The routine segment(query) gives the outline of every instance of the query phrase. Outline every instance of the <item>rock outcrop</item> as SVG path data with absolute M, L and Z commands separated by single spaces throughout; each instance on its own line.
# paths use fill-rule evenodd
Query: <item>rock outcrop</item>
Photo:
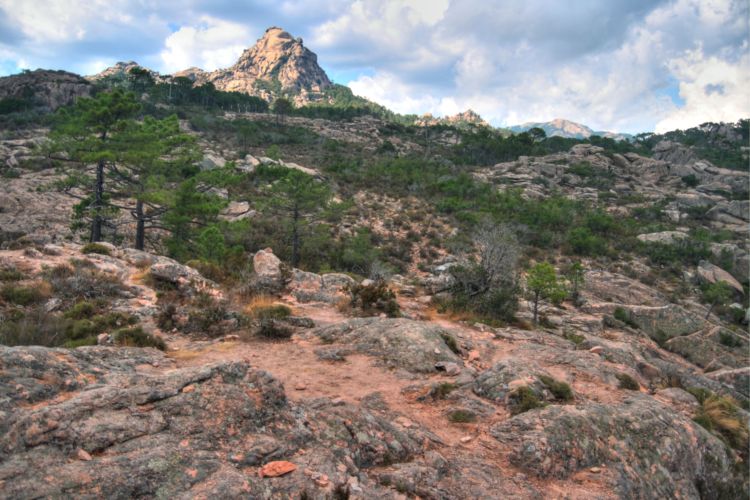
M 404 369 L 408 371 L 426 373 L 437 371 L 436 363 L 443 362 L 463 363 L 447 344 L 455 344 L 456 339 L 448 330 L 421 322 L 405 319 L 364 318 L 349 320 L 339 324 L 317 330 L 315 334 L 325 343 L 351 345 L 355 351 L 379 358 L 386 366 Z
M 366 469 L 409 460 L 420 454 L 434 437 L 415 426 L 403 430 L 391 423 L 395 416 L 383 417 L 351 406 L 322 400 L 299 406 L 288 403 L 282 384 L 267 373 L 243 363 L 225 363 L 160 372 L 155 367 L 170 365 L 170 360 L 154 350 L 95 347 L 71 350 L 34 347 L 12 348 L 0 347 L 0 484 L 5 498 L 51 497 L 218 497 L 284 498 L 301 494 L 309 498 L 331 498 L 340 493 L 363 498 L 365 489 L 375 496 L 381 487 L 367 479 Z M 278 478 L 259 476 L 261 465 L 277 461 L 291 462 L 296 469 Z
M 593 403 L 573 406 L 550 406 L 538 411 L 528 412 L 496 425 L 490 432 L 496 439 L 511 446 L 510 459 L 512 463 L 541 478 L 567 478 L 579 471 L 594 467 L 597 473 L 606 473 L 613 489 L 621 498 L 737 498 L 743 495 L 745 478 L 731 472 L 733 460 L 724 444 L 694 422 L 644 396 L 635 396 L 616 406 L 607 406 Z
M 193 79 L 197 85 L 210 81 L 220 90 L 241 92 L 262 97 L 268 100 L 275 98 L 281 91 L 296 94 L 302 94 L 303 99 L 308 99 L 333 85 L 324 71 L 317 63 L 317 56 L 304 46 L 301 38 L 295 38 L 281 28 L 271 26 L 253 47 L 245 50 L 235 65 L 208 73 L 192 68 L 179 74 Z M 279 88 L 273 89 L 276 84 Z
M 40 107 L 49 110 L 54 110 L 60 107 L 71 103 L 78 97 L 91 95 L 92 85 L 85 79 L 75 74 L 69 72 L 38 69 L 34 71 L 28 71 L 6 77 L 0 79 L 0 99 L 7 98 L 21 99 L 30 108 Z

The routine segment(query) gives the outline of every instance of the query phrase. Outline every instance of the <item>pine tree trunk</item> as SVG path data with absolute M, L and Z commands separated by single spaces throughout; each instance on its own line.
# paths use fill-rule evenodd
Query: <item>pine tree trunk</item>
M 136 218 L 137 222 L 135 242 L 135 248 L 138 250 L 144 250 L 145 242 L 145 222 L 143 208 L 143 203 L 140 199 L 136 203 Z
M 92 220 L 92 224 L 90 242 L 99 242 L 102 238 L 102 224 L 103 220 L 101 214 L 103 206 L 104 174 L 104 161 L 101 159 L 97 165 L 95 186 L 94 191 L 95 196 L 94 205 L 94 216 Z
M 300 242 L 298 225 L 300 216 L 299 211 L 296 206 L 293 213 L 292 228 L 292 267 L 298 267 L 300 258 L 299 253 Z
M 535 325 L 538 324 L 538 312 L 539 292 L 536 292 L 534 297 L 534 301 L 533 320 Z

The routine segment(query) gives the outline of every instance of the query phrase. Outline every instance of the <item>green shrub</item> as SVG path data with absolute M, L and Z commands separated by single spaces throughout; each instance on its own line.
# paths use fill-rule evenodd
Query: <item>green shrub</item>
M 5 284 L 0 290 L 0 297 L 8 303 L 25 306 L 40 302 L 45 298 L 44 294 L 40 288 L 36 286 L 21 286 L 10 284 Z
M 253 307 L 250 311 L 250 317 L 252 318 L 261 320 L 266 319 L 284 319 L 290 317 L 292 312 L 288 306 L 281 304 L 273 304 L 273 305 Z
M 520 386 L 510 393 L 509 398 L 509 405 L 511 414 L 516 415 L 537 408 L 544 406 L 535 393 L 529 386 Z
M 472 412 L 468 410 L 460 409 L 449 411 L 448 418 L 451 422 L 456 423 L 470 423 L 476 421 L 476 415 Z
M 5 268 L 0 270 L 0 281 L 19 281 L 21 280 L 26 276 L 15 268 Z
M 227 279 L 227 273 L 218 265 L 214 263 L 203 260 L 194 259 L 187 262 L 184 264 L 195 269 L 204 277 L 216 282 L 221 283 Z
M 71 348 L 75 348 L 85 346 L 90 346 L 97 345 L 97 337 L 93 336 L 91 337 L 85 337 L 80 339 L 74 340 L 69 340 L 64 343 L 62 347 Z
M 565 331 L 564 334 L 564 338 L 565 338 L 570 341 L 577 346 L 582 344 L 585 340 L 585 336 L 580 334 L 577 334 L 571 331 Z
M 619 306 L 615 308 L 613 313 L 613 317 L 617 320 L 631 327 L 631 328 L 638 329 L 639 327 L 631 318 L 627 310 Z
M 684 176 L 683 175 L 682 180 L 685 185 L 689 187 L 695 187 L 699 185 L 700 184 L 700 180 L 693 174 L 689 174 L 689 175 Z
M 96 242 L 92 242 L 85 245 L 81 248 L 81 253 L 86 254 L 92 254 L 111 255 L 110 249 L 106 246 Z
M 115 343 L 122 346 L 133 347 L 153 347 L 163 351 L 166 349 L 166 345 L 164 341 L 161 337 L 143 331 L 142 327 L 136 327 L 134 328 L 125 328 L 115 331 L 112 336 Z
M 59 265 L 45 272 L 46 277 L 58 297 L 62 299 L 95 299 L 118 296 L 124 289 L 122 282 L 114 275 L 101 272 L 92 267 L 84 261 L 74 261 L 72 266 L 66 265 Z
M 35 307 L 25 313 L 21 312 L 14 316 L 5 318 L 0 323 L 0 343 L 7 346 L 38 345 L 52 347 L 61 345 L 66 339 L 65 333 L 71 322 L 58 315 L 48 313 L 41 307 Z
M 538 378 L 548 389 L 556 399 L 563 401 L 571 401 L 573 398 L 572 388 L 567 383 L 553 379 L 554 378 L 544 375 L 540 375 Z
M 640 390 L 640 385 L 634 378 L 629 375 L 625 373 L 619 373 L 615 375 L 619 382 L 619 388 L 628 390 L 632 390 L 636 391 Z
M 442 339 L 450 350 L 455 354 L 461 354 L 461 350 L 455 337 L 451 334 L 447 332 L 441 332 L 440 335 Z
M 75 320 L 90 318 L 97 312 L 98 308 L 93 302 L 89 301 L 81 301 L 76 303 L 73 307 L 64 313 L 64 317 Z
M 177 312 L 176 306 L 173 304 L 168 304 L 161 307 L 155 318 L 156 323 L 159 328 L 164 331 L 171 331 L 176 325 L 176 321 L 175 317 Z
M 602 256 L 607 254 L 608 249 L 607 240 L 602 237 L 595 234 L 587 227 L 576 227 L 571 230 L 568 235 L 568 244 L 572 252 L 577 255 L 588 256 Z
M 70 324 L 66 331 L 66 338 L 73 340 L 79 340 L 85 338 L 94 336 L 101 332 L 94 323 L 94 322 L 88 319 L 81 319 Z
M 268 339 L 289 339 L 293 334 L 293 330 L 287 325 L 281 323 L 273 319 L 262 319 L 257 334 Z
M 709 397 L 713 396 L 713 392 L 707 389 L 700 387 L 693 386 L 685 389 L 686 391 L 694 396 L 700 404 L 703 404 Z
M 733 348 L 742 347 L 743 343 L 735 334 L 729 331 L 722 330 L 719 334 L 719 342 L 723 345 L 727 347 Z
M 445 399 L 446 396 L 458 388 L 458 385 L 448 382 L 444 382 L 436 385 L 431 389 L 430 394 L 434 399 Z
M 400 316 L 400 308 L 396 300 L 396 294 L 389 288 L 384 280 L 378 280 L 370 284 L 365 285 L 361 284 L 357 284 L 351 285 L 346 288 L 351 298 L 350 302 L 352 307 L 360 310 L 366 314 L 373 314 L 379 312 L 383 312 L 389 317 L 396 317 Z
M 694 419 L 699 424 L 715 435 L 719 437 L 730 446 L 746 457 L 750 443 L 747 424 L 735 400 L 728 396 L 721 396 L 712 394 L 703 401 Z

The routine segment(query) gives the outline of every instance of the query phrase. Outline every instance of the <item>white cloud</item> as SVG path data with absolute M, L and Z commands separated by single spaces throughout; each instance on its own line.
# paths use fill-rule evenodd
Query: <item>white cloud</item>
M 679 89 L 680 96 L 685 102 L 684 106 L 674 110 L 656 124 L 655 131 L 660 132 L 693 127 L 707 121 L 733 121 L 750 116 L 750 93 L 747 86 L 750 81 L 750 59 L 746 44 L 743 56 L 737 62 L 730 62 L 716 56 L 706 57 L 701 48 L 686 52 L 684 56 L 670 61 L 671 72 L 680 80 Z
M 243 25 L 205 16 L 197 26 L 184 26 L 169 36 L 165 42 L 165 48 L 160 54 L 165 72 L 172 72 L 196 66 L 208 71 L 229 66 L 235 63 L 242 51 L 250 45 L 253 41 L 248 29 Z

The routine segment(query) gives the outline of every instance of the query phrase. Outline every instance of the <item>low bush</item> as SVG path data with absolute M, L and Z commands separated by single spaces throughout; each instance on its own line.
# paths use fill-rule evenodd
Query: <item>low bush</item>
M 384 280 L 379 280 L 366 284 L 355 284 L 347 287 L 346 291 L 350 294 L 352 307 L 361 311 L 365 314 L 375 314 L 381 312 L 385 313 L 389 317 L 396 317 L 400 316 L 400 308 L 396 300 L 396 294 L 389 288 Z
M 434 399 L 445 399 L 447 395 L 458 388 L 458 385 L 448 382 L 444 382 L 436 385 L 431 388 L 429 395 Z
M 78 320 L 86 318 L 90 318 L 95 315 L 99 308 L 94 302 L 90 301 L 79 301 L 74 306 L 64 313 L 64 317 L 69 319 Z
M 99 271 L 85 262 L 76 261 L 69 265 L 59 265 L 45 272 L 45 276 L 57 296 L 63 299 L 82 300 L 118 296 L 124 289 L 124 285 L 116 276 Z
M 537 378 L 543 383 L 556 399 L 563 401 L 571 401 L 573 398 L 573 393 L 571 387 L 566 383 L 545 375 L 541 375 Z
M 43 287 L 37 286 L 23 286 L 11 284 L 5 284 L 0 290 L 0 297 L 8 303 L 23 306 L 28 306 L 40 302 L 46 298 Z
M 509 398 L 509 407 L 512 415 L 516 415 L 536 408 L 543 407 L 544 405 L 532 389 L 527 386 L 520 386 L 510 393 Z
M 728 396 L 722 396 L 711 394 L 703 400 L 694 420 L 709 431 L 720 438 L 730 446 L 738 451 L 746 457 L 750 443 L 747 424 L 735 400 Z
M 455 354 L 461 355 L 461 350 L 455 337 L 451 334 L 447 332 L 441 332 L 440 335 L 442 339 L 450 350 Z
M 634 378 L 629 375 L 625 373 L 618 373 L 616 376 L 619 382 L 619 388 L 623 389 L 636 391 L 640 390 L 640 385 Z
M 289 339 L 293 334 L 293 330 L 287 325 L 273 319 L 262 319 L 257 332 L 259 336 L 269 339 Z
M 170 303 L 165 305 L 161 307 L 159 311 L 156 315 L 155 320 L 158 327 L 163 331 L 170 331 L 176 327 L 176 317 L 177 309 L 175 305 Z
M 722 330 L 719 334 L 719 342 L 723 345 L 727 347 L 732 348 L 742 347 L 743 343 L 738 336 L 733 333 L 729 331 Z
M 451 422 L 456 423 L 470 423 L 476 421 L 476 415 L 472 412 L 468 410 L 460 409 L 449 411 L 448 418 Z
M 204 277 L 213 281 L 220 283 L 224 282 L 228 277 L 227 273 L 219 266 L 209 261 L 193 259 L 184 264 L 195 269 Z
M 163 351 L 166 349 L 166 345 L 163 339 L 156 335 L 145 332 L 141 327 L 136 327 L 134 328 L 125 328 L 115 331 L 112 336 L 115 343 L 122 346 L 133 347 L 153 347 Z
M 47 313 L 43 307 L 35 307 L 25 313 L 20 313 L 12 317 L 6 317 L 0 320 L 0 343 L 7 346 L 36 345 L 51 347 L 62 345 L 66 339 L 66 331 L 69 326 L 70 321 L 60 316 Z
M 0 281 L 19 281 L 23 279 L 25 275 L 14 267 L 9 267 L 11 268 L 6 268 L 0 269 Z
M 617 306 L 614 311 L 613 317 L 617 320 L 627 325 L 632 328 L 637 329 L 639 328 L 637 324 L 632 320 L 627 310 L 622 307 Z
M 244 309 L 244 312 L 251 318 L 260 320 L 265 319 L 284 319 L 291 316 L 292 312 L 290 308 L 282 304 L 277 304 L 272 297 L 265 295 L 259 295 L 252 298 L 248 304 Z
M 92 254 L 111 255 L 110 249 L 106 246 L 96 242 L 92 242 L 85 245 L 81 248 L 81 253 L 86 254 Z

